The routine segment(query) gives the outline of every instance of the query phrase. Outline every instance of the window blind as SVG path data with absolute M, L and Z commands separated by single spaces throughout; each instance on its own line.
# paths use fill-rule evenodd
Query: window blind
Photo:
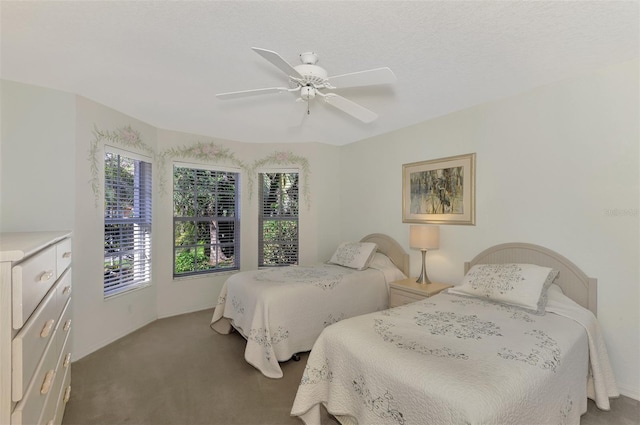
M 239 236 L 240 224 L 237 212 L 239 201 L 238 197 L 239 173 L 178 165 L 174 165 L 174 277 L 239 269 Z
M 259 266 L 274 266 L 298 264 L 299 236 L 298 226 L 299 222 L 298 194 L 299 174 L 294 172 L 276 172 L 272 173 L 259 173 L 260 194 L 259 219 L 259 241 L 258 248 Z
M 105 224 L 104 235 L 104 296 L 108 297 L 149 283 L 151 279 L 151 235 L 152 213 L 152 163 L 111 152 L 105 152 L 105 196 L 104 219 Z

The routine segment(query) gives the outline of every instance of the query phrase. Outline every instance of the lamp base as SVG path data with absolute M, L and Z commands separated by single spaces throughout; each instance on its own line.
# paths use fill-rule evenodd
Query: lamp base
M 426 266 L 426 257 L 427 249 L 421 249 L 422 255 L 422 267 L 420 275 L 416 281 L 416 283 L 423 284 L 430 284 L 431 282 L 428 277 L 427 275 Z

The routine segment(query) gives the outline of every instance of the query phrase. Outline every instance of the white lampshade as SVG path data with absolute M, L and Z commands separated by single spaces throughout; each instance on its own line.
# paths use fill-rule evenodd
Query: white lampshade
M 439 248 L 439 226 L 414 225 L 410 225 L 410 247 L 416 249 L 424 249 L 433 250 Z

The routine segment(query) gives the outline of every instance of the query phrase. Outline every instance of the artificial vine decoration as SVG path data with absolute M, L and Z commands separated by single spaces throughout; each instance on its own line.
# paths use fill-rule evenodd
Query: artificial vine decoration
M 91 176 L 91 187 L 94 193 L 95 205 L 97 208 L 101 195 L 101 186 L 98 168 L 100 151 L 103 150 L 105 142 L 127 148 L 133 148 L 139 151 L 143 151 L 155 158 L 155 151 L 150 147 L 142 142 L 139 132 L 135 130 L 129 125 L 113 131 L 104 130 L 100 130 L 94 125 L 93 133 L 94 139 L 91 143 L 89 151 L 90 168 Z
M 163 169 L 166 157 L 188 159 L 196 159 L 205 162 L 213 162 L 217 163 L 224 162 L 230 163 L 242 169 L 247 170 L 247 166 L 240 160 L 235 157 L 235 154 L 230 151 L 230 149 L 221 146 L 213 142 L 196 142 L 194 145 L 168 149 L 158 156 L 160 169 Z M 160 191 L 162 194 L 166 193 L 166 188 L 164 179 L 159 180 Z
M 140 133 L 129 125 L 112 131 L 101 131 L 95 125 L 93 131 L 94 139 L 91 143 L 89 151 L 91 178 L 90 182 L 94 195 L 96 208 L 101 198 L 101 181 L 99 175 L 99 154 L 103 149 L 105 142 L 127 148 L 133 148 L 138 151 L 143 151 L 156 160 L 159 170 L 164 170 L 167 158 L 196 159 L 203 162 L 211 162 L 218 163 L 223 162 L 230 163 L 245 171 L 248 177 L 248 186 L 249 196 L 251 199 L 253 193 L 254 179 L 259 168 L 271 165 L 289 166 L 294 165 L 299 167 L 304 175 L 302 190 L 306 205 L 310 209 L 311 201 L 309 186 L 310 167 L 307 158 L 291 153 L 293 152 L 278 151 L 262 159 L 256 161 L 249 167 L 242 161 L 236 158 L 235 154 L 228 149 L 213 142 L 197 142 L 193 145 L 171 148 L 159 154 L 141 140 Z M 161 196 L 166 193 L 166 183 L 165 174 L 161 171 L 157 175 L 159 176 L 158 183 Z
M 309 183 L 310 168 L 308 160 L 302 156 L 296 155 L 291 152 L 278 151 L 262 159 L 255 161 L 248 173 L 248 186 L 250 198 L 252 196 L 254 181 L 253 181 L 258 169 L 267 165 L 297 165 L 301 170 L 304 175 L 302 190 L 304 199 L 308 209 L 310 208 L 311 202 L 309 187 Z

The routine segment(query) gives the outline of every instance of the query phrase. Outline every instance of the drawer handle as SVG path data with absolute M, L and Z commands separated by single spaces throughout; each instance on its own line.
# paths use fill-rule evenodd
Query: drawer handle
M 69 285 L 65 287 L 62 292 L 65 295 L 69 295 L 67 294 L 71 293 L 71 285 Z
M 68 319 L 65 323 L 63 330 L 65 331 L 65 332 L 69 330 L 71 326 L 71 319 Z
M 52 270 L 47 271 L 43 272 L 39 279 L 40 282 L 45 282 L 49 280 L 53 277 L 54 273 Z
M 65 258 L 66 259 L 71 257 L 72 253 L 69 251 L 64 253 L 63 252 L 62 258 Z
M 68 386 L 65 391 L 64 397 L 63 401 L 65 402 L 63 403 L 68 403 L 69 399 L 70 401 L 71 386 Z
M 46 375 L 40 390 L 41 394 L 47 394 L 51 387 L 51 385 L 55 376 L 55 371 L 53 370 L 49 370 Z
M 70 363 L 71 353 L 67 353 L 64 360 L 63 365 L 64 368 L 66 368 L 68 367 Z
M 47 321 L 41 331 L 40 336 L 41 338 L 45 338 L 48 337 L 54 324 L 55 324 L 55 320 L 53 319 L 51 319 Z

